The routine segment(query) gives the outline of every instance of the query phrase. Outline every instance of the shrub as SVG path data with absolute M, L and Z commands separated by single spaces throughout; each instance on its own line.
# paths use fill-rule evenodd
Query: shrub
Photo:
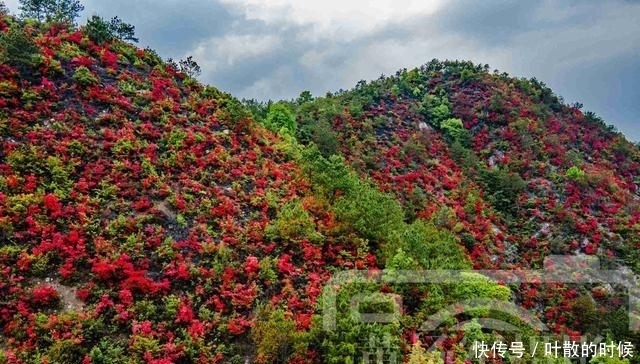
M 138 59 L 137 48 L 130 44 L 123 42 L 115 42 L 109 46 L 112 51 L 120 55 L 126 59 L 130 63 L 135 63 Z
M 147 47 L 143 50 L 142 57 L 142 61 L 148 65 L 152 67 L 154 67 L 160 65 L 164 65 L 164 63 L 162 59 L 156 51 L 148 47 Z
M 412 347 L 407 364 L 444 364 L 444 360 L 440 356 L 439 352 L 427 352 L 418 341 Z
M 47 356 L 53 363 L 68 364 L 74 364 L 82 362 L 83 359 L 86 352 L 86 349 L 74 342 L 74 340 L 66 339 L 68 340 L 58 340 L 54 342 L 47 352 Z
M 77 57 L 81 57 L 85 55 L 83 51 L 79 47 L 77 44 L 69 42 L 62 42 L 62 43 L 58 50 L 56 50 L 56 54 L 60 59 L 65 60 L 70 60 Z
M 54 287 L 47 285 L 44 285 L 36 287 L 32 290 L 32 301 L 34 305 L 39 306 L 47 306 L 56 304 L 59 302 L 60 298 L 58 293 Z
M 301 352 L 305 344 L 303 333 L 297 332 L 295 322 L 287 316 L 284 310 L 279 308 L 274 310 L 263 307 L 258 309 L 256 321 L 250 333 L 252 339 L 256 346 L 256 363 L 284 363 L 292 355 L 296 352 Z
M 604 321 L 602 315 L 598 313 L 597 307 L 595 302 L 591 295 L 585 294 L 574 299 L 571 305 L 571 310 L 575 317 L 580 317 L 578 328 L 581 332 L 590 333 L 599 332 L 599 325 Z
M 86 86 L 92 85 L 98 83 L 98 78 L 94 75 L 91 72 L 88 68 L 84 66 L 79 66 L 75 71 L 73 77 L 74 81 L 75 81 L 81 85 Z
M 315 231 L 315 225 L 309 214 L 304 208 L 300 200 L 293 200 L 284 205 L 279 212 L 275 220 L 266 227 L 265 234 L 268 238 L 273 239 L 277 237 L 294 240 L 304 238 L 308 238 L 313 241 L 321 240 L 322 236 Z
M 89 354 L 92 363 L 99 364 L 114 364 L 122 362 L 125 358 L 124 349 L 122 346 L 107 339 L 102 339 L 99 344 L 92 348 Z
M 258 274 L 260 279 L 271 284 L 275 283 L 277 280 L 277 274 L 274 268 L 275 267 L 275 263 L 273 259 L 268 257 L 262 259 L 259 263 L 259 270 Z
M 586 174 L 583 170 L 576 166 L 572 166 L 567 170 L 565 175 L 567 178 L 576 182 L 583 183 L 586 181 Z
M 503 103 L 503 98 L 501 94 L 497 93 L 495 94 L 494 94 L 490 100 L 489 106 L 488 107 L 489 111 L 491 111 L 499 114 L 504 112 L 505 110 Z
M 292 112 L 286 104 L 282 103 L 276 103 L 269 106 L 265 126 L 269 129 L 275 132 L 279 131 L 283 128 L 293 134 L 297 128 L 297 124 L 294 117 Z
M 389 243 L 384 249 L 383 254 L 387 257 L 391 257 L 391 254 L 397 254 L 398 249 L 404 252 L 410 257 L 423 269 L 467 269 L 471 268 L 471 264 L 462 248 L 458 245 L 456 237 L 446 230 L 436 228 L 433 224 L 420 220 L 416 220 L 411 224 L 402 229 L 398 229 L 391 234 Z
M 460 143 L 462 146 L 469 147 L 471 143 L 471 138 L 468 131 L 464 128 L 462 120 L 457 118 L 449 118 L 442 121 L 440 126 L 446 138 L 455 143 Z
M 0 62 L 15 66 L 28 66 L 32 67 L 36 65 L 40 54 L 39 48 L 35 44 L 32 39 L 25 34 L 24 29 L 16 25 L 12 25 L 7 32 L 0 32 Z

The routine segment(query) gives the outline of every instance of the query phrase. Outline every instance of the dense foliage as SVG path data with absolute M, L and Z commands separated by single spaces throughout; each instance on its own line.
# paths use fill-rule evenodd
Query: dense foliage
M 584 285 L 498 282 L 470 269 L 530 270 L 543 268 L 543 259 L 551 254 L 599 257 L 607 269 L 625 265 L 638 274 L 640 234 L 640 150 L 594 115 L 566 105 L 539 81 L 512 78 L 466 62 L 431 62 L 422 67 L 357 85 L 355 89 L 315 99 L 305 90 L 295 102 L 244 102 L 193 79 L 201 71 L 191 57 L 178 64 L 164 61 L 151 49 L 139 49 L 123 41 L 134 40 L 133 27 L 115 18 L 108 22 L 95 15 L 81 29 L 37 13 L 34 17 L 49 23 L 19 20 L 2 13 L 0 29 L 0 363 L 359 363 L 364 358 L 422 363 L 465 362 L 473 340 L 517 339 L 514 332 L 500 333 L 482 326 L 488 318 L 510 324 L 527 341 L 544 334 L 507 307 L 520 306 L 549 328 L 548 338 L 599 336 L 636 343 L 639 338 L 630 332 L 620 281 Z M 415 271 L 464 270 L 455 281 L 418 281 Z M 366 321 L 367 314 L 384 315 L 384 323 Z M 474 299 L 482 302 L 470 308 L 459 306 Z M 436 317 L 436 327 L 423 330 Z
M 26 18 L 32 18 L 39 21 L 54 22 L 74 22 L 75 20 L 84 9 L 84 6 L 77 0 L 19 0 L 20 5 L 21 15 Z

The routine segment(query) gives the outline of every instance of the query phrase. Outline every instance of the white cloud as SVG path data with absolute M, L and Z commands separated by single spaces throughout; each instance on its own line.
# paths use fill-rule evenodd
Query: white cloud
M 18 13 L 19 11 L 19 5 L 18 0 L 4 0 L 4 2 L 5 4 L 12 13 Z
M 343 71 L 345 85 L 352 87 L 359 79 L 375 79 L 382 74 L 391 75 L 400 69 L 418 67 L 435 58 L 442 60 L 449 59 L 470 60 L 476 63 L 490 63 L 493 67 L 506 68 L 511 68 L 511 58 L 508 51 L 501 49 L 481 49 L 471 40 L 462 36 L 454 35 L 441 35 L 437 37 L 413 37 L 402 42 L 395 40 L 386 40 L 368 44 L 356 57 L 352 57 Z
M 253 98 L 260 94 L 260 99 L 270 99 L 274 100 L 283 99 L 288 99 L 292 97 L 291 94 L 290 85 L 295 84 L 294 79 L 294 75 L 291 69 L 286 67 L 281 67 L 273 71 L 273 73 L 257 80 L 246 88 L 238 92 L 239 97 Z
M 244 35 L 230 34 L 223 37 L 215 37 L 200 43 L 192 53 L 197 62 L 205 67 L 210 73 L 221 68 L 231 67 L 239 61 L 242 61 L 266 54 L 276 49 L 282 45 L 282 41 L 279 37 L 272 35 Z
M 221 0 L 222 2 L 239 11 L 248 19 L 264 21 L 266 24 L 284 26 L 288 25 L 303 26 L 309 26 L 311 30 L 301 35 L 305 38 L 315 40 L 320 39 L 351 40 L 367 34 L 390 23 L 401 22 L 411 17 L 422 16 L 435 13 L 440 7 L 443 0 L 320 0 Z

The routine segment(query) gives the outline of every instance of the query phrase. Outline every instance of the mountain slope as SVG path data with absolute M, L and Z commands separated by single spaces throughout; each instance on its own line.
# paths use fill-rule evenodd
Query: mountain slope
M 290 106 L 298 113 L 298 137 L 302 142 L 316 145 L 325 154 L 340 153 L 361 176 L 372 179 L 380 189 L 394 194 L 402 204 L 408 220 L 420 219 L 430 221 L 456 235 L 477 269 L 543 269 L 543 259 L 552 254 L 597 259 L 604 268 L 638 272 L 638 235 L 640 227 L 640 150 L 594 115 L 566 105 L 539 81 L 512 78 L 505 74 L 490 73 L 487 68 L 466 62 L 440 62 L 435 60 L 418 69 L 400 71 L 394 76 L 381 78 L 369 83 L 362 81 L 352 90 L 312 100 L 300 98 Z M 628 337 L 626 317 L 623 321 L 619 313 L 628 306 L 623 287 L 616 293 L 608 286 L 606 296 L 598 285 L 522 285 L 515 294 L 515 301 L 525 307 L 535 309 L 557 333 L 598 335 L 605 329 L 613 329 L 615 337 Z
M 439 204 L 453 209 L 458 220 L 478 219 L 480 210 L 489 221 L 475 221 L 467 226 L 493 224 L 517 234 L 508 240 L 526 250 L 530 234 L 546 223 L 551 224 L 545 234 L 559 239 L 546 251 L 558 254 L 577 250 L 584 253 L 629 257 L 637 247 L 640 157 L 638 149 L 592 114 L 562 104 L 550 90 L 536 80 L 516 79 L 488 72 L 482 67 L 467 63 L 434 61 L 418 69 L 398 72 L 396 76 L 361 84 L 352 91 L 298 106 L 301 124 L 299 136 L 304 141 L 313 141 L 323 149 L 344 154 L 356 169 L 377 181 L 382 189 L 394 192 L 414 216 L 431 217 Z M 578 247 L 570 244 L 574 240 L 580 241 L 602 235 Z M 469 199 L 479 200 L 479 206 L 468 205 Z M 537 262 L 526 255 L 524 260 L 530 264 Z M 477 238 L 482 239 L 482 231 L 473 231 Z M 319 116 L 318 109 L 332 111 Z M 422 199 L 416 208 L 414 198 Z M 550 214 L 560 209 L 563 214 Z
M 138 362 L 213 362 L 242 361 L 260 354 L 248 333 L 262 307 L 267 312 L 278 307 L 286 308 L 286 320 L 277 321 L 289 330 L 308 330 L 316 299 L 330 275 L 328 267 L 365 267 L 373 259 L 350 238 L 334 234 L 330 215 L 316 205 L 309 184 L 295 164 L 278 150 L 276 137 L 249 119 L 238 101 L 212 87 L 204 87 L 163 61 L 151 50 L 141 50 L 121 42 L 96 44 L 80 31 L 61 26 L 36 24 L 31 28 L 6 17 L 3 30 L 19 32 L 36 46 L 27 61 L 0 65 L 1 142 L 0 155 L 0 317 L 2 358 L 10 362 L 34 362 L 47 359 L 51 362 L 123 362 L 127 356 Z M 279 224 L 283 211 L 297 214 Z

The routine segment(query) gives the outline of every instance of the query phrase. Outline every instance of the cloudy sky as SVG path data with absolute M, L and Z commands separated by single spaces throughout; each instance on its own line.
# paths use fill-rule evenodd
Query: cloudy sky
M 376 79 L 382 74 L 394 74 L 398 69 L 416 67 L 434 58 L 470 60 L 519 77 L 535 77 L 544 82 L 569 103 L 582 102 L 585 110 L 594 111 L 634 141 L 640 140 L 640 0 L 558 0 L 554 1 L 442 0 L 83 0 L 85 17 L 96 14 L 109 18 L 116 15 L 135 26 L 140 45 L 155 48 L 163 58 L 181 59 L 191 54 L 203 69 L 201 80 L 242 98 L 271 99 L 292 99 L 305 89 L 316 95 L 353 87 L 357 81 Z M 10 9 L 17 13 L 17 0 L 5 0 Z

